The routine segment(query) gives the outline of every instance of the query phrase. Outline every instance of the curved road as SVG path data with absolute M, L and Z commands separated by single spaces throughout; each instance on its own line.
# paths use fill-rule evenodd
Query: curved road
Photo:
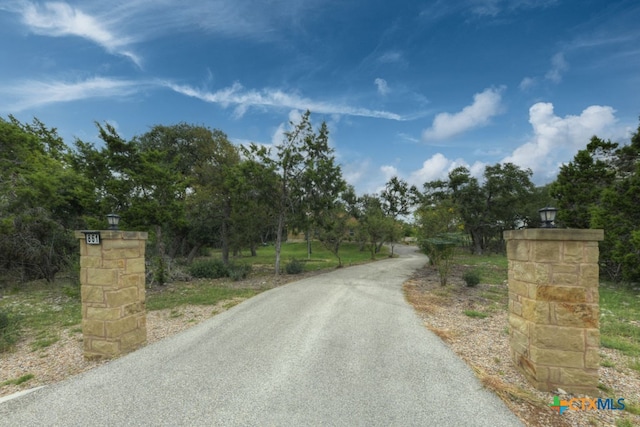
M 414 251 L 396 247 L 405 254 L 398 258 L 339 270 L 295 282 L 263 293 L 178 335 L 154 344 L 88 372 L 0 404 L 0 426 L 123 426 L 127 425 L 216 426 L 510 426 L 522 425 L 497 397 L 483 389 L 468 367 L 425 327 L 402 296 L 402 283 L 427 259 Z

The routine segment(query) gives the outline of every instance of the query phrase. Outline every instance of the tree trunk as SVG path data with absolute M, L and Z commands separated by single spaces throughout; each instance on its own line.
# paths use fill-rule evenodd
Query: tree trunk
M 223 211 L 223 215 L 221 229 L 222 260 L 225 265 L 229 265 L 229 224 L 228 224 L 231 212 L 231 205 L 228 199 L 224 204 Z
M 278 278 L 280 271 L 280 256 L 282 240 L 282 235 L 284 227 L 285 215 L 284 211 L 280 211 L 278 218 L 278 222 L 276 235 L 275 250 L 275 274 Z
M 165 270 L 165 246 L 162 235 L 162 230 L 161 226 L 157 225 L 156 228 L 156 242 L 158 254 L 158 271 L 156 272 L 156 276 L 160 285 L 164 285 L 166 281 L 167 272 Z
M 191 250 L 188 255 L 187 259 L 187 263 L 190 264 L 194 261 L 193 260 L 202 246 L 202 244 L 201 243 L 197 243 Z
M 480 232 L 476 230 L 472 230 L 471 233 L 473 247 L 473 251 L 474 255 L 482 255 L 483 251 L 482 246 L 482 237 Z
M 250 246 L 251 255 L 252 257 L 256 257 L 257 255 L 256 247 L 255 243 L 251 243 Z

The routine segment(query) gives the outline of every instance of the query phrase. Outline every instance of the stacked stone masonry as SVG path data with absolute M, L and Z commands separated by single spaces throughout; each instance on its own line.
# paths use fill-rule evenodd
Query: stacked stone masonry
M 511 355 L 513 361 L 535 387 L 544 391 L 553 391 L 559 388 L 571 393 L 593 394 L 598 384 L 599 352 L 600 337 L 599 328 L 599 295 L 598 242 L 604 238 L 604 230 L 538 229 L 505 231 L 509 264 L 509 320 Z
M 145 276 L 145 248 L 147 233 L 141 232 L 117 231 L 100 231 L 100 245 L 86 244 L 84 232 L 79 231 L 75 233 L 80 242 L 80 271 L 84 354 L 87 359 L 110 358 L 133 350 L 146 343 Z

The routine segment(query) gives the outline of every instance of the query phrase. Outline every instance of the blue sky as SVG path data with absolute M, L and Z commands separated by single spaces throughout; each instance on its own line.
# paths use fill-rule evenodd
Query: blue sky
M 331 132 L 331 142 L 346 179 L 361 193 L 377 191 L 394 174 L 416 185 L 446 176 L 450 169 L 463 164 L 480 177 L 485 165 L 509 161 L 533 170 L 536 184 L 552 181 L 561 162 L 566 162 L 595 135 L 626 143 L 640 116 L 640 5 L 637 0 L 436 0 L 432 1 L 330 0 L 123 0 L 42 1 L 0 0 L 0 116 L 14 115 L 24 122 L 36 117 L 59 132 L 70 146 L 75 138 L 99 143 L 94 122 L 110 122 L 125 139 L 145 132 L 156 124 L 193 123 L 223 130 L 235 144 L 254 142 L 268 145 L 280 142 L 290 119 L 295 121 L 306 108 L 316 124 L 326 120 Z

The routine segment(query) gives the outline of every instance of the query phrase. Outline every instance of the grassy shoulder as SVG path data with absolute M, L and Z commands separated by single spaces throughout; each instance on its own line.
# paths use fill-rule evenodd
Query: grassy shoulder
M 0 297 L 0 352 L 9 351 L 18 340 L 26 337 L 33 338 L 31 346 L 33 351 L 45 348 L 58 341 L 62 330 L 70 328 L 76 332 L 81 332 L 81 306 L 79 286 L 74 278 L 65 277 L 52 284 L 41 281 L 17 284 L 1 291 Z M 230 279 L 202 279 L 176 282 L 163 286 L 155 286 L 148 289 L 146 300 L 146 306 L 149 311 L 175 308 L 187 305 L 215 305 L 223 301 L 237 301 L 251 297 L 271 287 L 264 278 L 272 278 L 274 273 L 275 247 L 271 245 L 259 248 L 256 258 L 245 254 L 233 258 L 234 263 L 250 266 L 251 272 L 246 280 L 234 281 Z M 283 244 L 281 254 L 282 268 L 289 262 L 296 260 L 302 267 L 303 272 L 308 272 L 336 268 L 338 264 L 337 258 L 318 242 L 313 242 L 311 256 L 308 256 L 306 242 Z M 346 243 L 341 247 L 340 254 L 344 265 L 358 264 L 371 261 L 370 251 L 360 251 L 357 245 L 352 243 Z M 388 250 L 384 248 L 376 257 L 383 258 L 388 257 Z M 213 251 L 211 258 L 220 257 L 219 252 Z
M 311 254 L 308 253 L 308 247 L 306 242 L 288 242 L 283 244 L 281 250 L 281 270 L 288 263 L 296 260 L 304 265 L 304 271 L 314 271 L 334 268 L 338 267 L 338 259 L 318 241 L 311 241 Z M 235 262 L 249 265 L 264 272 L 274 273 L 275 253 L 275 246 L 271 244 L 257 248 L 257 255 L 254 257 L 244 252 L 233 258 Z M 339 253 L 343 266 L 355 265 L 372 261 L 370 250 L 360 250 L 358 243 L 346 242 L 341 245 Z M 389 256 L 389 250 L 384 246 L 376 256 L 376 259 L 382 259 Z M 220 256 L 220 251 L 212 251 L 212 257 Z
M 632 358 L 640 358 L 640 292 L 628 288 L 616 286 L 610 283 L 602 282 L 599 289 L 601 346 L 618 350 L 623 354 Z M 508 295 L 508 288 L 502 285 L 507 282 L 508 270 L 508 261 L 505 255 L 488 255 L 478 256 L 466 254 L 457 254 L 454 260 L 454 265 L 463 271 L 472 270 L 479 275 L 483 284 L 491 285 L 486 289 L 480 292 L 480 296 L 484 298 L 489 302 L 505 302 Z M 640 361 L 632 363 L 633 368 L 640 371 Z M 470 317 L 482 317 L 482 313 L 470 313 Z M 488 311 L 492 311 L 496 308 L 496 304 L 489 304 Z M 507 305 L 502 306 L 506 311 Z
M 467 328 L 473 329 L 471 325 L 477 325 L 483 330 L 489 327 L 497 328 L 497 336 L 506 337 L 510 333 L 506 319 L 508 309 L 508 262 L 506 257 L 497 255 L 477 256 L 466 254 L 457 254 L 453 260 L 449 284 L 442 287 L 434 267 L 426 268 L 416 278 L 405 285 L 405 293 L 408 300 L 428 320 L 427 324 L 431 330 L 454 347 L 462 341 L 473 340 L 473 336 L 464 335 Z M 634 383 L 640 370 L 640 292 L 602 282 L 599 289 L 600 300 L 601 362 L 602 369 L 600 391 L 604 397 L 626 397 L 629 404 L 623 414 L 616 414 L 616 426 L 633 425 L 640 420 L 640 404 L 635 396 L 623 394 L 618 386 L 625 382 Z M 532 425 L 547 425 L 548 403 L 546 398 L 542 400 L 524 386 L 518 386 L 505 382 L 500 371 L 487 373 L 487 368 L 473 366 L 482 382 L 507 401 L 514 402 L 528 402 L 528 416 L 532 417 Z M 480 283 L 473 287 L 468 287 L 463 279 L 465 272 L 473 271 L 480 276 Z M 458 320 L 445 326 L 439 325 L 439 317 L 459 310 Z M 593 419 L 594 425 L 599 425 L 600 421 Z M 624 379 L 617 382 L 611 378 Z M 494 322 L 490 319 L 499 319 Z

